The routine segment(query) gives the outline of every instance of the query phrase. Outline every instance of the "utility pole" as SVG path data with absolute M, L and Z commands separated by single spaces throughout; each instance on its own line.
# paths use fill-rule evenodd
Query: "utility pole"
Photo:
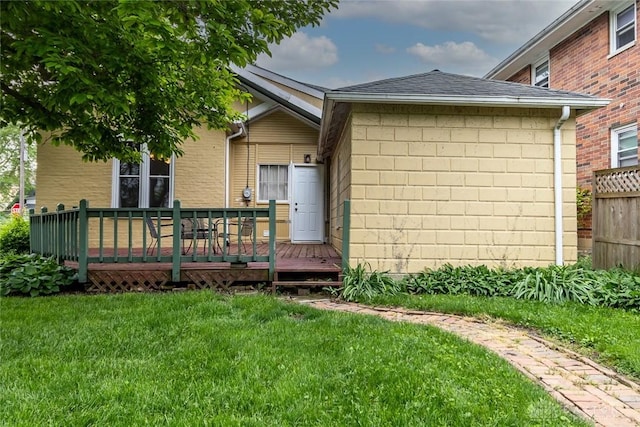
M 20 132 L 20 163 L 19 176 L 19 196 L 20 198 L 19 202 L 20 206 L 20 215 L 23 216 L 25 207 L 25 169 L 24 167 L 26 151 L 25 148 L 25 140 L 24 135 L 22 129 Z

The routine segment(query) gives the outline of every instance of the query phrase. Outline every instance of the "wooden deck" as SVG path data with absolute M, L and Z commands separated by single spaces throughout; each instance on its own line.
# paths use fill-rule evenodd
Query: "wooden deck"
M 335 286 L 340 285 L 341 258 L 334 248 L 326 244 L 304 244 L 276 243 L 276 252 L 275 276 L 273 281 L 269 281 L 268 262 L 249 262 L 238 266 L 227 262 L 181 262 L 181 279 L 179 284 L 171 283 L 171 263 L 158 263 L 152 262 L 144 263 L 89 263 L 87 291 L 95 292 L 112 292 L 158 290 L 172 288 L 177 285 L 192 288 L 215 288 L 229 290 L 230 286 L 237 284 L 259 284 L 270 285 L 274 291 L 278 286 L 287 287 Z M 268 254 L 268 245 L 260 242 L 257 246 L 257 255 Z M 238 250 L 237 245 L 231 244 L 227 249 L 228 253 L 235 254 Z M 142 248 L 132 249 L 132 256 L 141 256 L 143 252 Z M 171 248 L 162 248 L 161 256 L 171 255 Z M 127 256 L 128 249 L 118 250 L 118 256 Z M 113 251 L 103 250 L 103 257 L 113 256 Z M 90 248 L 90 256 L 97 256 L 99 251 Z M 70 267 L 77 267 L 77 263 L 67 262 Z M 200 246 L 197 253 L 202 254 L 205 250 Z

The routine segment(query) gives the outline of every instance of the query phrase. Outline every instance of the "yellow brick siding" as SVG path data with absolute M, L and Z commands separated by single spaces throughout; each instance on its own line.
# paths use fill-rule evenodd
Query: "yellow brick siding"
M 174 194 L 175 198 L 180 200 L 183 207 L 224 207 L 224 148 L 226 135 L 224 131 L 214 130 L 209 130 L 205 128 L 195 129 L 199 139 L 186 141 L 183 146 L 184 155 L 175 160 L 175 185 Z
M 36 180 L 37 196 L 37 208 L 46 207 L 51 211 L 55 210 L 57 203 L 63 203 L 67 209 L 78 205 L 80 200 L 87 199 L 92 207 L 110 207 L 111 201 L 112 171 L 112 162 L 83 162 L 81 153 L 67 145 L 54 146 L 47 142 L 38 145 L 37 156 L 37 176 Z
M 351 191 L 360 197 L 352 197 L 352 224 L 350 264 L 368 261 L 374 268 L 399 273 L 416 272 L 426 267 L 437 267 L 448 261 L 456 265 L 485 264 L 492 266 L 547 265 L 554 262 L 553 127 L 560 115 L 560 110 L 355 104 L 348 126 L 354 131 L 351 141 Z M 577 255 L 575 208 L 575 122 L 572 117 L 563 127 L 564 260 L 574 262 Z M 343 139 L 336 150 L 347 150 L 348 141 Z
M 342 251 L 343 233 L 343 223 L 344 201 L 348 199 L 359 198 L 363 198 L 366 188 L 362 187 L 358 193 L 353 193 L 351 183 L 352 178 L 351 173 L 353 168 L 351 150 L 351 140 L 357 134 L 350 125 L 350 121 L 348 121 L 334 154 L 331 158 L 329 184 L 330 189 L 329 208 L 330 243 L 340 252 Z M 364 225 L 351 215 L 352 220 L 351 225 L 353 228 L 354 222 L 359 228 Z
M 230 149 L 230 207 L 246 207 L 241 191 L 247 186 L 247 180 L 253 191 L 253 197 L 249 207 L 268 207 L 268 203 L 257 201 L 258 184 L 256 175 L 259 164 L 278 164 L 287 165 L 291 163 L 304 163 L 304 154 L 311 154 L 311 163 L 316 163 L 315 157 L 318 135 L 318 130 L 279 110 L 251 123 L 249 127 L 249 144 L 247 149 L 247 141 L 246 137 L 232 141 Z M 277 204 L 276 211 L 276 239 L 281 240 L 290 240 L 290 208 L 289 203 L 282 202 Z M 258 224 L 257 231 L 258 239 L 267 240 L 263 232 L 269 228 L 267 222 Z M 247 150 L 249 150 L 249 168 L 247 176 Z

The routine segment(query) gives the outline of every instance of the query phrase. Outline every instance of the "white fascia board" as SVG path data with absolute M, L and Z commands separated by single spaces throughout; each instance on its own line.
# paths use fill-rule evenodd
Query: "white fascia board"
M 290 93 L 283 90 L 256 75 L 245 70 L 232 65 L 231 68 L 233 72 L 261 87 L 266 91 L 272 94 L 276 97 L 282 99 L 320 119 L 322 114 L 322 110 L 312 105 Z
M 597 17 L 611 5 L 601 1 L 591 0 L 581 0 L 513 53 L 487 73 L 483 78 L 505 80 L 540 57 L 544 51 L 548 51 Z
M 539 108 L 555 107 L 568 105 L 574 108 L 587 109 L 592 109 L 607 106 L 611 100 L 598 98 L 593 99 L 573 98 L 563 98 L 547 97 L 543 98 L 533 97 L 500 97 L 480 96 L 474 97 L 447 95 L 399 94 L 342 93 L 331 92 L 327 94 L 327 98 L 339 102 L 387 103 L 417 104 L 434 105 L 479 106 Z
M 290 79 L 286 77 L 272 72 L 266 69 L 249 64 L 244 68 L 248 71 L 259 76 L 276 82 L 282 84 L 309 95 L 321 99 L 323 98 L 324 92 L 308 86 L 302 83 Z

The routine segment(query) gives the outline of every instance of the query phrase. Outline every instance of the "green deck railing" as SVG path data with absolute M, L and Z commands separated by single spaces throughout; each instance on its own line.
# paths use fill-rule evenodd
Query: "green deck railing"
M 60 262 L 67 260 L 78 262 L 78 277 L 80 282 L 87 282 L 88 264 L 96 263 L 172 263 L 172 281 L 180 281 L 180 270 L 183 263 L 229 262 L 234 263 L 269 262 L 269 279 L 273 280 L 275 269 L 275 201 L 269 201 L 269 208 L 182 208 L 179 200 L 174 201 L 173 208 L 90 208 L 86 200 L 81 200 L 79 206 L 67 211 L 63 205 L 58 205 L 55 212 L 50 212 L 44 207 L 38 215 L 32 211 L 30 215 L 30 243 L 32 252 L 54 257 Z M 257 225 L 260 218 L 268 219 L 269 228 L 269 242 L 267 255 L 257 254 Z M 158 234 L 171 241 L 171 252 L 163 251 L 163 238 L 158 238 L 155 251 L 148 251 L 156 239 L 152 238 L 148 224 L 150 219 Z M 192 237 L 185 242 L 183 231 L 183 220 L 203 224 L 203 228 L 191 233 Z M 238 244 L 237 253 L 230 253 L 226 239 Z M 193 249 L 187 253 L 183 253 L 184 243 L 190 243 Z M 252 234 L 246 234 L 240 224 L 248 224 Z M 243 253 L 248 242 L 251 249 Z M 221 237 L 223 243 L 217 248 Z

